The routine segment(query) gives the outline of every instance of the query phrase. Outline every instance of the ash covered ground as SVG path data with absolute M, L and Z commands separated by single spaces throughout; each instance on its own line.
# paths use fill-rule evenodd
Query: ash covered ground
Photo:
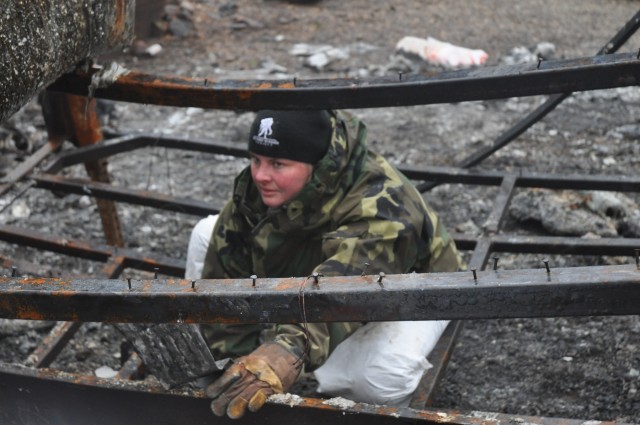
M 516 46 L 531 49 L 543 41 L 555 45 L 555 58 L 591 57 L 639 9 L 637 1 L 506 1 L 404 1 L 326 0 L 307 6 L 272 0 L 201 1 L 180 4 L 168 33 L 138 42 L 132 51 L 110 57 L 127 68 L 158 74 L 201 77 L 213 79 L 365 77 L 425 69 L 425 65 L 394 55 L 394 46 L 403 36 L 432 37 L 461 46 L 487 51 L 490 65 L 504 64 Z M 433 403 L 435 407 L 640 423 L 640 319 L 636 316 L 466 321 L 443 381 Z M 482 163 L 476 169 L 581 174 L 636 175 L 640 167 L 640 89 L 633 87 L 575 94 L 517 140 Z M 368 124 L 371 147 L 398 164 L 452 165 L 487 144 L 545 100 L 543 96 L 453 104 L 353 110 Z M 219 203 L 228 197 L 234 175 L 247 164 L 243 159 L 147 147 L 139 152 L 111 157 L 108 165 L 115 184 Z M 243 144 L 253 116 L 251 112 L 174 108 L 119 103 L 105 105 L 104 126 L 119 132 L 141 131 L 180 137 L 202 138 Z M 525 234 L 565 234 L 577 217 L 564 214 L 547 225 L 531 211 L 544 205 L 550 210 L 591 212 L 580 217 L 585 237 L 637 237 L 638 195 L 615 194 L 621 213 L 601 214 L 587 208 L 589 193 L 550 193 L 538 194 L 523 190 L 517 194 L 513 213 L 505 224 L 505 230 Z M 0 222 L 73 239 L 105 242 L 95 201 L 87 196 L 69 195 L 62 197 L 35 188 L 22 193 L 24 182 L 0 200 Z M 184 259 L 190 230 L 200 217 L 135 206 L 118 205 L 127 247 Z M 452 231 L 481 234 L 498 189 L 443 184 L 424 195 Z M 102 366 L 119 367 L 121 339 L 110 326 L 93 323 L 85 324 L 52 367 L 89 374 Z M 45 322 L 1 321 L 0 326 L 0 362 L 23 361 L 53 323 Z M 90 276 L 99 272 L 102 264 L 0 243 L 2 255 L 66 275 Z M 38 105 L 33 101 L 13 118 L 13 125 L 26 136 L 30 148 L 16 151 L 5 143 L 0 170 L 6 171 L 45 140 L 44 126 Z M 630 263 L 631 257 L 579 257 L 547 255 L 554 267 Z M 301 43 L 314 52 L 323 44 L 334 49 L 326 65 L 313 68 L 306 57 L 293 54 L 292 49 Z M 501 255 L 500 266 L 508 269 L 540 267 L 541 255 Z M 636 51 L 640 45 L 635 35 L 620 52 Z M 152 58 L 143 52 L 157 42 L 163 49 Z M 72 167 L 64 174 L 85 177 L 83 167 Z M 150 277 L 142 272 L 126 271 L 129 276 Z

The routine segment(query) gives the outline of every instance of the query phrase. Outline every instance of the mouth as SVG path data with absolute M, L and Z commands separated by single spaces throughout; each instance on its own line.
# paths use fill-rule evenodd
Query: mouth
M 259 188 L 259 190 L 262 196 L 272 196 L 278 192 L 275 189 Z

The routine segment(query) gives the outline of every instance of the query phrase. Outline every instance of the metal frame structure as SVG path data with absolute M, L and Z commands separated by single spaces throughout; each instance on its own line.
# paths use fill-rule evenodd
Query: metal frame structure
M 169 405 L 185 419 L 184 412 L 193 412 L 189 423 L 208 423 L 212 418 L 203 395 L 195 391 L 186 396 L 125 379 L 139 375 L 143 367 L 135 354 L 127 360 L 115 383 L 84 376 L 71 375 L 46 368 L 78 328 L 81 321 L 212 322 L 299 322 L 302 316 L 311 321 L 358 320 L 404 320 L 640 314 L 640 290 L 639 239 L 585 239 L 503 235 L 501 225 L 516 187 L 536 187 L 640 192 L 640 179 L 636 176 L 593 176 L 465 171 L 509 143 L 575 91 L 637 85 L 640 81 L 640 54 L 611 55 L 640 27 L 640 11 L 592 58 L 451 72 L 442 74 L 365 80 L 213 81 L 126 72 L 93 94 L 97 97 L 163 105 L 194 106 L 223 109 L 292 108 L 308 109 L 410 105 L 558 93 L 497 139 L 492 146 L 477 151 L 454 167 L 400 167 L 409 178 L 419 181 L 422 193 L 441 183 L 488 185 L 499 187 L 485 236 L 452 235 L 460 249 L 473 251 L 469 272 L 433 275 L 377 275 L 335 278 L 302 277 L 295 279 L 243 279 L 225 282 L 176 279 L 131 280 L 119 278 L 127 267 L 179 277 L 185 272 L 182 260 L 149 256 L 118 246 L 118 221 L 109 202 L 125 202 L 201 216 L 219 211 L 220 205 L 112 186 L 100 163 L 110 156 L 150 145 L 245 157 L 246 152 L 228 144 L 136 134 L 102 134 L 97 121 L 75 120 L 90 82 L 99 69 L 63 75 L 48 90 L 66 93 L 51 104 L 52 109 L 62 106 L 68 118 L 63 129 L 49 129 L 50 141 L 0 182 L 0 196 L 5 195 L 15 184 L 29 177 L 28 188 L 88 194 L 106 202 L 100 210 L 109 245 L 65 240 L 31 230 L 0 225 L 0 240 L 102 262 L 104 266 L 95 279 L 17 278 L 13 260 L 3 259 L 2 266 L 13 275 L 0 279 L 0 317 L 61 321 L 25 362 L 25 369 L 0 366 L 0 412 L 42 411 L 62 415 L 54 389 L 66 390 L 81 406 L 90 389 L 104 401 L 94 412 L 79 407 L 66 419 L 82 421 L 97 411 L 110 415 L 107 423 L 135 423 L 140 405 L 152 405 L 159 419 L 171 417 Z M 316 399 L 292 399 L 270 402 L 262 416 L 252 419 L 263 423 L 304 418 L 305 423 L 363 423 L 396 423 L 403 421 L 461 424 L 515 422 L 514 416 L 479 412 L 462 413 L 427 409 L 430 394 L 443 372 L 460 326 L 455 322 L 434 352 L 436 366 L 424 377 L 409 410 L 355 404 L 335 407 Z M 635 256 L 636 265 L 559 269 L 547 268 L 511 271 L 485 269 L 492 254 L 500 252 Z M 41 161 L 54 152 L 60 140 L 66 137 L 77 141 L 78 149 L 58 155 L 42 171 L 34 172 Z M 71 179 L 57 175 L 64 167 L 84 162 L 91 179 Z M 584 422 L 518 416 L 518 421 L 549 424 Z M 33 397 L 20 397 L 12 388 L 26 388 Z M 304 316 L 299 307 L 300 296 L 305 298 Z M 89 116 L 94 113 L 95 102 L 89 102 Z

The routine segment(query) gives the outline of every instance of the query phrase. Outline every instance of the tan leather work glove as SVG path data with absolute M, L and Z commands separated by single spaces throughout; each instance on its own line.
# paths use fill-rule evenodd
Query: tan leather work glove
M 267 343 L 262 345 L 250 354 L 236 359 L 233 365 L 219 378 L 206 387 L 206 394 L 213 399 L 211 406 L 213 413 L 218 416 L 223 416 L 227 414 L 229 418 L 236 419 L 241 418 L 245 413 L 247 409 L 252 412 L 256 412 L 263 406 L 270 395 L 286 392 L 296 380 L 302 367 L 302 361 L 283 347 L 276 343 Z

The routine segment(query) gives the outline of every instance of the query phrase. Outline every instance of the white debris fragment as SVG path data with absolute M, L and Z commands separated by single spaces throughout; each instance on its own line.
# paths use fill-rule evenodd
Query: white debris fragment
M 352 408 L 357 403 L 355 402 L 342 397 L 333 397 L 335 398 L 327 399 L 321 403 L 327 405 L 341 409 L 347 409 Z
M 292 407 L 299 405 L 303 400 L 300 396 L 293 394 L 287 393 L 285 394 L 274 394 L 269 397 L 268 401 L 280 404 L 288 405 Z
M 339 48 L 329 45 L 318 45 L 302 43 L 297 43 L 289 51 L 290 55 L 307 57 L 305 64 L 313 69 L 320 70 L 335 60 L 349 59 L 349 48 Z
M 521 64 L 535 62 L 541 59 L 547 60 L 552 59 L 555 55 L 556 51 L 555 44 L 548 42 L 541 42 L 531 49 L 523 46 L 517 46 L 510 50 L 510 52 L 506 56 L 502 58 L 502 63 L 508 65 Z
M 459 69 L 482 65 L 487 61 L 488 55 L 485 51 L 478 49 L 471 49 L 458 46 L 429 37 L 426 39 L 410 36 L 406 36 L 399 41 L 396 46 L 396 50 L 401 52 L 418 56 L 425 61 L 434 65 L 438 65 L 448 69 Z
M 30 209 L 27 204 L 23 201 L 19 201 L 13 205 L 11 209 L 11 213 L 14 218 L 25 218 L 29 217 L 31 212 Z
M 163 49 L 161 45 L 156 43 L 149 46 L 145 51 L 146 54 L 152 57 L 153 57 L 159 54 Z
M 94 371 L 95 375 L 97 378 L 108 379 L 115 377 L 117 375 L 117 371 L 113 370 L 111 367 L 107 366 L 102 366 Z

